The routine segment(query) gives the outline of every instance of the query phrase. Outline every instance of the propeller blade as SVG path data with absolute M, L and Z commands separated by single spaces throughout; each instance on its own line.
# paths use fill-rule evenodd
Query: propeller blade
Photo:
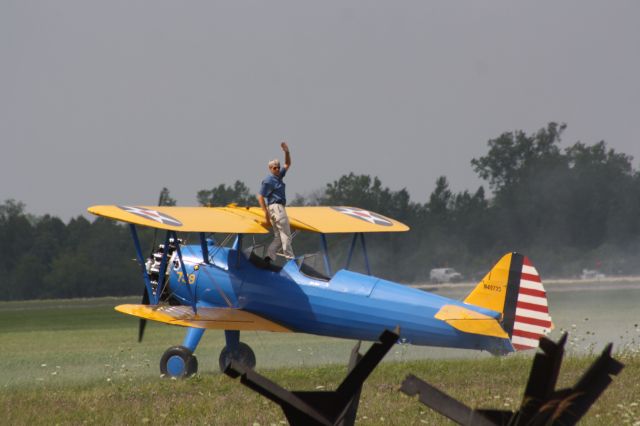
M 144 287 L 143 290 L 142 301 L 140 302 L 144 305 L 149 305 L 150 302 L 149 295 L 148 295 L 146 287 Z
M 142 341 L 147 320 L 145 319 L 140 319 L 139 323 L 138 342 Z M 143 294 L 141 303 L 144 305 L 149 305 L 149 296 L 145 287 L 143 290 Z
M 142 341 L 147 320 L 145 319 L 140 319 L 139 324 L 138 342 L 140 343 Z

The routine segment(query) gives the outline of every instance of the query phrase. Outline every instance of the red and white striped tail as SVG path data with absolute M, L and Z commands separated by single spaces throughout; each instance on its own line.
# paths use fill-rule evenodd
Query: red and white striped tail
M 550 332 L 553 327 L 552 320 L 549 313 L 546 293 L 537 270 L 532 264 L 526 256 L 524 257 L 516 306 L 515 317 L 511 341 L 513 346 L 517 351 L 537 348 L 539 344 L 539 339 Z

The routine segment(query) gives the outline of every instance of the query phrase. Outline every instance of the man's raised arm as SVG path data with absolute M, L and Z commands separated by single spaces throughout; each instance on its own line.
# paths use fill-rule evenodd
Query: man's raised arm
M 281 146 L 284 152 L 285 152 L 285 156 L 284 167 L 288 170 L 291 164 L 291 158 L 289 148 L 286 142 L 282 141 Z

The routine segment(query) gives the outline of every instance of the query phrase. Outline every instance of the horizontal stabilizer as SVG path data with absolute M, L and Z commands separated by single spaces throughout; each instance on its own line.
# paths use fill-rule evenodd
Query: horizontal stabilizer
M 444 305 L 434 317 L 445 322 L 458 330 L 469 333 L 496 337 L 509 339 L 509 335 L 504 330 L 496 319 L 478 312 L 462 307 L 454 305 Z
M 190 327 L 212 329 L 237 330 L 247 331 L 252 330 L 282 332 L 292 332 L 289 329 L 260 316 L 244 310 L 232 308 L 221 308 L 199 307 L 196 314 L 190 306 L 149 305 L 125 304 L 114 307 L 117 311 L 137 317 L 175 325 Z

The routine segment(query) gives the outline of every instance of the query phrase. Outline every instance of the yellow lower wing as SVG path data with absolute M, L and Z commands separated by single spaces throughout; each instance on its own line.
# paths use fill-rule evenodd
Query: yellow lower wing
M 210 308 L 202 307 L 197 309 L 197 314 L 193 312 L 193 308 L 186 306 L 146 305 L 126 304 L 114 307 L 120 312 L 142 318 L 180 326 L 211 329 L 240 330 L 246 331 L 251 330 L 282 332 L 291 332 L 291 330 L 262 317 L 244 310 L 231 308 Z

